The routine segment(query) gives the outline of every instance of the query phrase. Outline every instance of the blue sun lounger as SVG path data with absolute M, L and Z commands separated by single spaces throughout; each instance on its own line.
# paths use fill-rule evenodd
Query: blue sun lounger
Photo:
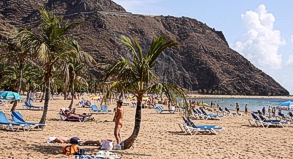
M 10 129 L 9 128 L 13 131 L 17 131 L 18 131 L 21 126 L 25 132 L 25 130 L 29 130 L 33 127 L 31 125 L 23 123 L 19 123 L 13 122 L 8 120 L 4 112 L 5 111 L 0 110 L 0 126 L 1 124 L 3 129 L 6 125 L 6 128 Z M 18 126 L 19 127 L 15 130 L 14 127 L 14 126 Z
M 290 124 L 290 122 L 286 121 L 285 122 L 281 122 L 281 120 L 267 120 L 264 116 L 260 114 L 259 116 L 261 121 L 265 124 L 263 125 L 267 125 L 267 127 L 265 128 L 267 128 L 272 125 L 277 126 L 285 127 L 284 126 L 283 124 L 287 124 L 287 128 Z
M 108 110 L 108 109 L 105 105 L 101 105 L 101 112 L 112 113 L 112 110 Z
M 226 128 L 214 125 L 196 125 L 196 124 L 185 117 L 184 116 L 182 117 L 185 123 L 183 125 L 179 125 L 181 129 L 181 126 L 185 131 L 185 132 L 190 134 L 191 135 L 195 135 L 201 132 L 207 132 L 211 134 L 215 134 L 218 135 L 217 131 L 218 129 L 220 135 L 225 129 Z
M 21 124 L 25 124 L 40 128 L 41 128 L 42 131 L 45 127 L 47 125 L 45 124 L 33 122 L 26 122 L 23 118 L 22 114 L 18 111 L 13 111 L 12 113 L 11 111 L 11 116 L 14 122 Z
M 156 106 L 155 108 L 157 113 L 167 112 L 175 114 L 173 113 L 175 113 L 175 109 L 173 110 L 165 109 L 167 110 L 163 109 L 163 107 L 159 105 L 160 106 Z
M 31 103 L 27 102 L 24 102 L 25 105 L 23 105 L 24 108 L 31 109 L 36 109 L 43 110 L 43 107 L 39 106 L 35 106 Z
M 89 108 L 90 113 L 100 113 L 102 111 L 96 106 L 98 105 L 92 105 L 90 109 Z

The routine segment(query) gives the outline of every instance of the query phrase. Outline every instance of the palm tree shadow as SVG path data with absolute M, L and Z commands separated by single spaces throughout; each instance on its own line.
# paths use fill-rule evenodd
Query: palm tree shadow
M 189 134 L 187 134 L 183 131 L 166 131 L 169 133 L 173 135 L 182 135 L 187 136 Z
M 33 150 L 41 153 L 47 155 L 60 155 L 62 151 L 62 146 L 52 145 L 42 145 L 32 144 L 34 145 L 30 145 L 29 148 Z

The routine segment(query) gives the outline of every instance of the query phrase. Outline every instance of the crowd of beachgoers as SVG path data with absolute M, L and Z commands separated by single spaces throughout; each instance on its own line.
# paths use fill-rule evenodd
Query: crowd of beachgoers
M 54 96 L 55 100 L 50 100 L 50 104 L 45 128 L 41 130 L 33 128 L 29 131 L 24 131 L 20 128 L 18 131 L 6 130 L 1 130 L 2 143 L 1 148 L 2 157 L 33 158 L 37 156 L 40 158 L 63 158 L 67 156 L 62 153 L 62 148 L 70 144 L 70 139 L 76 137 L 81 140 L 78 143 L 80 149 L 84 150 L 92 155 L 97 155 L 103 151 L 108 152 L 100 149 L 103 142 L 112 140 L 113 144 L 112 150 L 109 151 L 114 155 L 124 158 L 192 158 L 196 157 L 205 158 L 251 158 L 257 156 L 261 158 L 289 158 L 291 153 L 285 149 L 293 146 L 293 142 L 288 137 L 293 131 L 291 124 L 292 118 L 286 114 L 280 115 L 278 112 L 274 114 L 268 109 L 263 112 L 237 111 L 237 107 L 235 102 L 235 110 L 227 109 L 223 106 L 212 105 L 204 106 L 197 102 L 195 103 L 190 102 L 191 114 L 186 115 L 184 108 L 176 104 L 174 109 L 172 104 L 170 108 L 167 100 L 160 101 L 159 99 L 150 105 L 149 97 L 143 103 L 146 109 L 143 109 L 140 133 L 133 147 L 126 150 L 113 150 L 114 149 L 122 149 L 115 147 L 116 141 L 114 134 L 115 122 L 112 121 L 115 114 L 114 110 L 117 108 L 116 99 L 111 102 L 101 104 L 101 96 L 91 95 L 82 95 L 74 101 L 74 113 L 79 115 L 78 121 L 70 121 L 62 119 L 60 112 L 61 107 L 65 111 L 71 100 L 63 100 L 63 98 Z M 123 141 L 130 136 L 134 127 L 135 107 L 135 101 L 130 97 L 123 99 L 123 107 L 124 111 L 123 126 L 121 129 L 121 137 Z M 28 121 L 37 123 L 42 115 L 41 109 L 27 109 L 22 101 L 17 107 L 17 111 L 21 112 L 22 118 Z M 8 107 L 2 105 L 2 109 L 6 114 L 7 118 L 11 119 L 9 109 L 11 105 L 8 102 Z M 37 100 L 29 102 L 40 107 L 44 104 Z M 93 105 L 97 106 L 98 111 L 93 109 Z M 82 105 L 89 101 L 88 105 Z M 199 97 L 196 101 L 201 101 Z M 53 141 L 53 144 L 47 141 Z M 104 104 L 105 108 L 101 107 Z

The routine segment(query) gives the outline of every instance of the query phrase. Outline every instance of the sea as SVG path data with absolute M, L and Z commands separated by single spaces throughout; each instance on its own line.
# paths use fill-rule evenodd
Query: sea
M 240 111 L 244 111 L 244 108 L 247 103 L 249 112 L 260 110 L 262 110 L 262 109 L 264 106 L 267 111 L 269 106 L 274 107 L 276 107 L 280 105 L 280 103 L 291 100 L 292 102 L 293 100 L 293 99 L 281 99 L 263 98 L 192 98 L 186 100 L 191 100 L 202 101 L 210 106 L 212 101 L 216 107 L 218 103 L 219 105 L 219 106 L 223 108 L 226 107 L 232 110 L 235 110 L 236 108 L 236 101 L 240 106 Z

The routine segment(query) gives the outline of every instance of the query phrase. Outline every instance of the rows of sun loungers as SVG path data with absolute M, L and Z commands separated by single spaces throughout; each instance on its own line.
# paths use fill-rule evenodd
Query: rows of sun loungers
M 34 122 L 26 122 L 23 118 L 23 117 L 19 111 L 17 111 L 11 112 L 11 116 L 13 121 L 9 120 L 6 116 L 5 112 L 1 110 L 0 111 L 0 124 L 2 127 L 2 129 L 6 129 L 14 131 L 18 131 L 20 128 L 24 130 L 30 131 L 31 129 L 35 129 L 35 128 L 43 130 L 46 125 L 47 124 L 43 124 Z
M 205 119 L 205 120 L 209 119 L 213 119 L 220 120 L 225 117 L 224 115 L 214 114 L 209 114 L 201 107 L 198 109 L 194 108 L 192 109 L 194 118 L 197 119 Z
M 287 128 L 290 124 L 290 121 L 286 120 L 272 120 L 268 119 L 264 116 L 262 114 L 258 114 L 258 117 L 255 113 L 251 113 L 252 117 L 252 119 L 248 119 L 249 122 L 251 126 L 260 126 L 264 128 L 268 128 L 270 126 L 275 126 L 282 127 L 287 126 Z
M 113 111 L 108 109 L 105 105 L 101 105 L 100 108 L 100 110 L 97 105 L 92 105 L 89 111 L 90 111 L 91 114 L 96 113 L 113 113 Z
M 190 119 L 183 116 L 184 123 L 178 123 L 179 126 L 181 130 L 188 134 L 193 135 L 199 134 L 202 133 L 215 134 L 215 135 L 223 133 L 223 132 L 225 129 L 224 127 L 213 125 L 197 125 L 192 121 Z

